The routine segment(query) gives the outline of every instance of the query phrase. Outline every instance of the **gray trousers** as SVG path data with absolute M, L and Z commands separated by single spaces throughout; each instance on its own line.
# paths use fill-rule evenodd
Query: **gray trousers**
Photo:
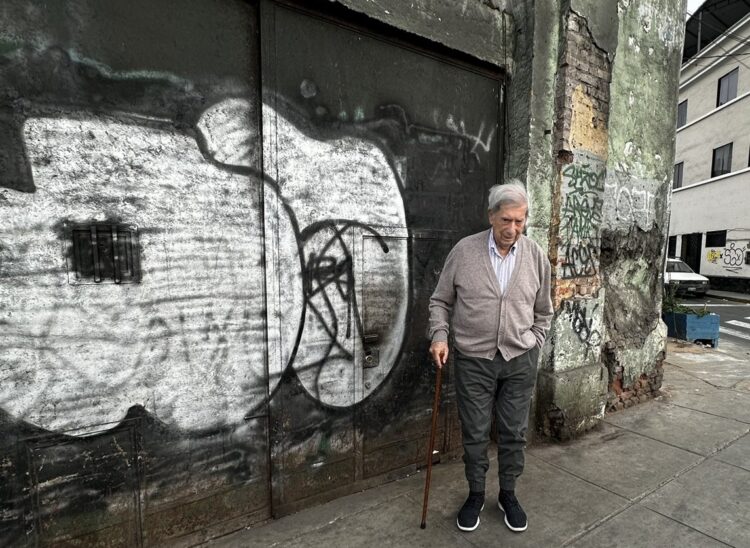
M 499 351 L 492 360 L 469 357 L 456 352 L 455 363 L 455 387 L 463 440 L 465 471 L 470 491 L 485 491 L 485 475 L 489 467 L 487 448 L 489 442 L 493 403 L 495 408 L 496 416 L 499 480 L 500 488 L 504 490 L 513 490 L 517 479 L 523 471 L 525 460 L 524 455 L 530 403 L 537 374 L 538 348 L 534 348 L 509 361 L 505 361 Z

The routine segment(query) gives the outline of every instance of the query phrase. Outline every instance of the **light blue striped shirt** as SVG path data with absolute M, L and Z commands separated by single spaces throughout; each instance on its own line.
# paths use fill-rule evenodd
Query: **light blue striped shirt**
M 488 242 L 490 258 L 491 263 L 503 295 L 505 293 L 508 282 L 512 274 L 516 261 L 517 243 L 514 243 L 507 255 L 504 258 L 497 249 L 492 230 L 490 230 Z

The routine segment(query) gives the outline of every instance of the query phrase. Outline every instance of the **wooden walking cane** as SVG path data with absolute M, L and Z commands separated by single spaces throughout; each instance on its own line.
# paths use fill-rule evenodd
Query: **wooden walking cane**
M 425 484 L 423 507 L 422 514 L 421 529 L 426 529 L 426 521 L 431 474 L 434 447 L 439 407 L 442 371 L 442 367 L 438 367 L 436 376 L 435 393 L 432 414 L 432 422 L 427 455 L 427 470 Z

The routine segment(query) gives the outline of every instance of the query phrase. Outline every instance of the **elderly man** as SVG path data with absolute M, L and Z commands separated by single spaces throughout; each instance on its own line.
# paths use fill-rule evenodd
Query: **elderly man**
M 430 300 L 430 353 L 436 365 L 441 368 L 447 361 L 449 350 L 447 343 L 451 316 L 455 342 L 455 385 L 463 439 L 465 472 L 469 487 L 469 496 L 457 516 L 457 526 L 463 531 L 473 531 L 479 526 L 479 515 L 484 506 L 486 473 L 489 467 L 487 453 L 493 403 L 496 411 L 499 481 L 498 505 L 509 528 L 516 533 L 527 529 L 527 518 L 514 493 L 517 478 L 523 472 L 525 441 L 530 401 L 536 377 L 539 352 L 547 333 L 553 312 L 550 294 L 550 263 L 544 251 L 533 241 L 522 234 L 528 218 L 528 197 L 522 184 L 515 180 L 507 184 L 493 186 L 489 193 L 489 219 L 491 229 L 463 238 L 449 253 L 436 288 Z

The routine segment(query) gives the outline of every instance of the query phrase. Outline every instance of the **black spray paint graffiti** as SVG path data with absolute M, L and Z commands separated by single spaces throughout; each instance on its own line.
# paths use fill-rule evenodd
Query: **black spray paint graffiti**
M 372 235 L 379 243 L 383 253 L 388 253 L 389 249 L 385 241 L 377 230 L 354 221 L 326 220 L 307 227 L 300 236 L 305 243 L 313 241 L 316 235 L 325 234 L 322 245 L 315 245 L 305 258 L 303 270 L 305 305 L 307 311 L 314 316 L 325 339 L 323 344 L 327 346 L 313 362 L 302 365 L 297 370 L 308 368 L 315 370 L 314 397 L 321 399 L 321 374 L 323 370 L 323 364 L 333 359 L 338 359 L 353 362 L 357 359 L 351 345 L 341 344 L 342 328 L 345 341 L 357 336 L 360 348 L 365 348 L 365 332 L 362 315 L 357 297 L 354 268 L 354 260 L 347 236 L 351 229 L 355 228 Z M 345 318 L 339 314 L 340 308 L 337 304 L 342 302 L 345 306 Z
M 142 308 L 150 314 L 145 330 L 135 309 L 116 302 L 100 309 L 68 310 L 63 305 L 47 315 L 55 340 L 86 340 L 85 334 L 76 330 L 78 315 L 93 317 L 89 323 L 105 326 L 108 338 L 135 350 L 124 364 L 115 344 L 105 347 L 96 359 L 114 370 L 105 396 L 112 394 L 110 409 L 104 414 L 83 405 L 35 405 L 32 398 L 7 400 L 15 415 L 51 430 L 83 428 L 94 414 L 110 422 L 124 415 L 129 405 L 143 405 L 158 418 L 189 432 L 235 423 L 264 409 L 287 365 L 292 367 L 311 396 L 329 406 L 346 407 L 360 402 L 383 383 L 401 354 L 410 299 L 409 245 L 388 246 L 382 227 L 390 227 L 387 237 L 408 241 L 404 186 L 391 151 L 398 145 L 413 170 L 429 167 L 427 143 L 442 135 L 441 144 L 454 143 L 462 181 L 480 183 L 479 156 L 485 149 L 465 135 L 413 126 L 401 108 L 397 119 L 384 108 L 380 119 L 347 124 L 318 124 L 279 97 L 267 97 L 275 106 L 263 105 L 264 126 L 275 128 L 275 180 L 258 170 L 258 129 L 246 122 L 259 119 L 258 105 L 242 97 L 207 99 L 186 81 L 147 76 L 122 82 L 92 68 L 84 70 L 62 49 L 43 52 L 19 52 L 19 64 L 1 69 L 27 99 L 6 130 L 20 152 L 2 164 L 0 186 L 52 200 L 51 188 L 70 198 L 58 203 L 59 212 L 81 209 L 64 185 L 75 185 L 70 173 L 54 174 L 63 163 L 62 143 L 70 154 L 83 149 L 91 157 L 117 158 L 125 150 L 135 172 L 122 177 L 140 182 L 129 189 L 143 223 L 158 222 L 157 204 L 142 190 L 170 171 L 169 159 L 182 157 L 181 170 L 215 182 L 211 185 L 182 181 L 201 193 L 203 209 L 180 208 L 171 221 L 181 231 L 148 235 L 163 259 L 139 292 L 168 286 L 184 288 L 185 293 L 171 300 L 144 294 Z M 270 301 L 283 303 L 270 315 L 280 318 L 282 334 L 268 374 L 264 371 L 263 298 L 256 298 L 264 284 L 258 262 L 234 269 L 236 245 L 259 257 L 260 227 L 257 219 L 247 217 L 250 229 L 219 236 L 201 233 L 201 244 L 195 249 L 195 227 L 218 221 L 232 205 L 226 195 L 251 208 L 265 206 L 251 202 L 263 186 L 265 198 L 280 203 L 275 226 L 266 226 L 265 234 L 281 234 L 276 266 L 281 289 Z M 188 270 L 173 270 L 170 263 L 202 260 L 202 280 L 217 276 L 227 293 L 244 295 L 240 309 L 195 290 Z M 89 192 L 98 193 L 101 203 L 120 205 L 117 186 L 98 184 L 96 162 L 76 164 L 79 180 L 90 180 Z M 95 369 L 91 359 L 78 362 L 80 385 L 38 395 L 64 402 L 69 388 L 83 395 Z M 29 71 L 55 74 L 60 83 L 37 104 L 32 82 L 21 76 Z M 85 91 L 102 80 L 109 108 L 87 112 Z M 36 358 L 67 363 L 76 360 L 70 345 L 37 352 Z M 364 290 L 363 261 L 369 261 L 371 303 L 368 327 L 360 302 Z M 369 346 L 378 345 L 378 366 L 360 373 Z M 178 387 L 185 382 L 205 390 L 184 398 Z M 29 167 L 42 158 L 46 161 L 35 182 Z M 42 334 L 32 320 L 16 331 Z M 13 194 L 13 207 L 24 212 L 23 197 Z M 365 260 L 363 238 L 374 241 Z M 154 103 L 148 99 L 155 93 L 170 100 Z M 51 70 L 60 57 L 66 70 Z M 168 398 L 169 407 L 150 404 Z M 357 389 L 338 390 L 342 382 Z M 414 180 L 430 180 L 415 171 Z M 38 369 L 34 359 L 23 366 Z M 128 330 L 117 327 L 123 317 Z M 462 203 L 451 210 L 467 211 Z M 239 364 L 251 362 L 250 372 Z M 415 196 L 414 212 L 421 213 Z M 62 360 L 48 359 L 57 352 Z
M 719 259 L 722 259 L 723 267 L 726 270 L 733 273 L 739 273 L 743 268 L 750 244 L 740 247 L 734 242 L 729 242 L 731 243 L 720 251 L 716 249 L 708 249 L 706 256 L 707 260 L 713 264 L 717 264 Z
M 601 213 L 603 204 L 604 181 L 606 172 L 603 165 L 598 165 L 593 158 L 590 161 L 570 164 L 563 169 L 564 191 L 564 201 L 561 211 L 560 233 L 562 278 L 566 279 L 596 275 L 598 271 L 600 247 L 600 227 L 602 219 Z
M 562 312 L 569 320 L 574 332 L 582 343 L 591 348 L 598 348 L 603 340 L 600 331 L 594 328 L 593 324 L 599 305 L 597 302 L 590 310 L 581 301 L 575 300 L 573 301 L 565 301 L 562 305 Z
M 401 176 L 394 158 L 395 143 L 400 144 L 399 160 L 415 175 L 405 179 L 425 181 L 425 197 L 436 196 L 434 179 L 422 175 L 422 164 L 435 167 L 427 151 L 457 167 L 452 183 L 460 199 L 475 197 L 466 184 L 486 185 L 478 166 L 490 151 L 493 133 L 470 135 L 462 122 L 423 138 L 422 128 L 405 131 L 396 123 L 319 124 L 317 133 L 277 107 L 277 98 L 264 114 L 279 130 L 271 147 L 282 152 L 270 172 L 283 174 L 273 179 L 258 170 L 263 147 L 256 121 L 263 102 L 244 86 L 197 84 L 165 74 L 121 74 L 57 48 L 42 52 L 20 50 L 0 66 L 0 80 L 10 85 L 12 104 L 0 104 L 0 142 L 11 143 L 0 152 L 0 198 L 12 214 L 0 214 L 0 231 L 17 265 L 30 271 L 23 248 L 59 249 L 61 243 L 45 231 L 47 215 L 90 219 L 102 209 L 123 207 L 154 233 L 142 232 L 147 271 L 144 284 L 129 287 L 127 298 L 99 298 L 105 291 L 89 291 L 76 308 L 70 304 L 71 288 L 56 282 L 57 265 L 40 272 L 24 292 L 44 306 L 44 315 L 33 318 L 18 302 L 2 301 L 15 307 L 3 353 L 12 365 L 0 372 L 0 422 L 28 427 L 65 433 L 73 452 L 132 428 L 132 449 L 120 439 L 97 452 L 127 453 L 127 478 L 145 469 L 148 473 L 149 505 L 156 508 L 154 490 L 163 486 L 173 507 L 175 494 L 194 492 L 195 485 L 227 487 L 216 478 L 266 487 L 268 421 L 254 416 L 274 396 L 273 385 L 284 372 L 295 372 L 307 391 L 298 395 L 316 410 L 310 429 L 299 434 L 305 441 L 345 431 L 347 411 L 329 409 L 359 404 L 387 378 L 404 349 L 406 317 L 411 305 L 410 241 Z M 95 462 L 116 468 L 98 457 L 79 466 L 54 447 L 49 451 L 65 464 L 55 471 L 45 462 L 51 492 L 35 498 L 78 511 L 82 505 L 57 502 L 81 492 L 102 508 L 125 485 L 121 479 L 101 473 Z M 267 357 L 263 265 L 277 241 L 291 244 L 279 254 L 278 302 L 290 302 L 289 314 L 279 314 L 289 352 Z M 376 419 L 368 412 L 362 414 L 378 428 L 405 413 L 414 398 L 415 369 L 403 367 L 398 374 L 410 382 L 385 384 L 388 404 Z M 367 337 L 374 332 L 381 338 L 380 365 L 356 380 L 368 389 L 347 396 L 339 381 L 359 367 Z M 263 249 L 264 198 L 281 203 L 276 227 L 284 236 Z M 84 488 L 59 482 L 61 478 L 75 478 L 80 468 L 93 469 L 98 477 Z M 1 496 L 0 521 L 23 523 L 5 510 L 11 497 Z M 412 213 L 434 223 L 433 208 L 413 206 Z M 364 285 L 381 305 L 367 310 Z M 447 208 L 458 217 L 470 209 L 452 202 Z M 276 358 L 284 367 L 267 373 L 268 362 Z M 6 486 L 7 463 L 0 472 L 0 493 Z M 452 155 L 435 146 L 436 134 L 445 148 L 455 145 Z M 29 493 L 20 471 L 17 493 Z M 325 165 L 326 173 L 316 174 L 307 168 Z M 385 126 L 399 129 L 389 142 Z

